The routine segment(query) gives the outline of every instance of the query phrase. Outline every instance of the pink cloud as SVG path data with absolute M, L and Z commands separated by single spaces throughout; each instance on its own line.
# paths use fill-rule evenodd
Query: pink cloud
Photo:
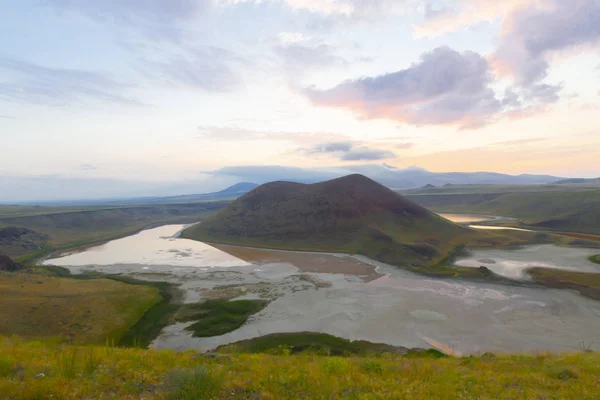
M 460 53 L 447 47 L 441 47 L 422 55 L 421 60 L 406 69 L 379 76 L 346 81 L 328 90 L 306 89 L 305 93 L 315 105 L 342 108 L 354 111 L 362 117 L 370 119 L 383 118 L 418 125 L 456 125 L 464 129 L 476 128 L 487 124 L 503 107 L 490 86 L 494 79 L 489 72 L 488 62 L 477 53 L 468 51 Z

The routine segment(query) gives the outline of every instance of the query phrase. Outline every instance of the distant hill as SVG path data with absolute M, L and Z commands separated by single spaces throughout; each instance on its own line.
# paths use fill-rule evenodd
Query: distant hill
M 258 187 L 258 184 L 247 182 L 241 182 L 217 192 L 199 194 L 181 195 L 177 196 L 161 197 L 141 198 L 126 200 L 116 201 L 115 204 L 180 204 L 220 200 L 233 200 L 250 191 Z
M 594 184 L 555 184 L 553 185 L 517 185 L 513 186 L 503 185 L 454 185 L 446 187 L 403 191 L 402 194 L 414 202 L 437 212 L 456 213 L 473 213 L 517 218 L 534 229 L 574 232 L 600 235 L 600 188 Z
M 384 262 L 415 267 L 425 266 L 435 259 L 443 256 L 456 245 L 465 242 L 489 239 L 489 235 L 453 223 L 410 201 L 382 185 L 362 175 L 352 175 L 316 184 L 303 184 L 287 182 L 276 182 L 265 184 L 246 194 L 203 222 L 184 231 L 182 237 L 209 242 L 261 247 L 313 251 L 323 251 L 362 254 Z
M 572 179 L 568 179 L 560 180 L 553 183 L 555 184 L 600 184 L 600 178 L 591 179 L 577 178 L 573 178 Z

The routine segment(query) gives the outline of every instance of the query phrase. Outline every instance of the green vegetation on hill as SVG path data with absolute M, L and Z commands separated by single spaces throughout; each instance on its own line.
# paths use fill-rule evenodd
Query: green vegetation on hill
M 507 236 L 503 234 L 477 231 L 455 224 L 406 199 L 383 186 L 361 175 L 353 175 L 313 185 L 283 182 L 265 184 L 240 198 L 202 223 L 189 228 L 182 233 L 183 237 L 208 242 L 292 250 L 321 251 L 361 254 L 383 262 L 415 269 L 421 269 L 443 258 L 456 246 L 466 244 L 482 246 L 502 245 L 523 243 L 521 236 L 531 238 L 531 234 Z
M 543 186 L 533 186 L 453 185 L 448 187 L 402 192 L 409 199 L 421 205 L 437 212 L 476 213 L 516 218 L 520 220 L 526 225 L 535 229 L 600 234 L 600 188 L 596 186 L 557 185 Z
M 333 356 L 349 356 L 353 355 L 370 356 L 386 354 L 415 355 L 422 357 L 442 358 L 447 356 L 436 350 L 415 350 L 383 344 L 360 341 L 353 341 L 321 333 L 301 332 L 299 333 L 283 333 L 266 335 L 218 347 L 217 351 L 224 353 L 250 353 L 283 354 L 298 354 L 303 353 Z
M 600 273 L 588 273 L 542 268 L 534 268 L 527 271 L 532 277 L 535 282 L 550 287 L 565 289 L 571 289 L 579 291 L 583 295 L 600 301 Z
M 236 301 L 214 300 L 208 300 L 204 302 L 196 305 L 189 305 L 183 306 L 178 315 L 178 321 L 184 322 L 191 321 L 197 321 L 186 329 L 192 331 L 194 337 L 209 337 L 222 335 L 240 328 L 248 319 L 252 315 L 264 309 L 269 302 L 261 300 L 240 300 Z
M 304 399 L 434 399 L 438 400 L 471 399 L 597 399 L 600 370 L 600 353 L 586 353 L 551 355 L 547 354 L 503 356 L 485 354 L 480 357 L 432 359 L 386 355 L 378 357 L 322 357 L 311 355 L 280 356 L 257 354 L 231 354 L 224 357 L 202 357 L 190 352 L 181 353 L 91 346 L 82 347 L 60 346 L 11 338 L 0 338 L 0 393 L 6 399 L 79 398 L 146 399 L 260 399 L 268 400 Z

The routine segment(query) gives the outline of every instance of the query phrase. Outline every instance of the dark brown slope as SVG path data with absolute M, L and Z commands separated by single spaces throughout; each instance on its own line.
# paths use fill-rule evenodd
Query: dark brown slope
M 351 175 L 339 179 L 310 185 L 286 182 L 275 182 L 266 184 L 245 195 L 202 223 L 184 231 L 183 237 L 210 242 L 283 249 L 341 252 L 366 255 L 382 261 L 399 265 L 422 266 L 443 255 L 457 244 L 475 238 L 478 233 L 444 219 L 370 179 L 360 175 Z
M 9 272 L 14 272 L 19 270 L 23 267 L 20 264 L 16 263 L 9 257 L 3 254 L 0 254 L 0 271 Z

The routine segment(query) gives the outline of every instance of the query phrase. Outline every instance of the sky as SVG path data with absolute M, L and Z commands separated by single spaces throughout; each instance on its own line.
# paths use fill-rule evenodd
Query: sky
M 372 164 L 437 171 L 489 171 L 511 174 L 549 174 L 567 177 L 600 177 L 600 0 L 167 0 L 0 0 L 0 201 L 68 197 L 105 197 L 126 195 L 179 194 L 217 190 L 238 180 L 228 170 L 262 165 L 316 169 Z

